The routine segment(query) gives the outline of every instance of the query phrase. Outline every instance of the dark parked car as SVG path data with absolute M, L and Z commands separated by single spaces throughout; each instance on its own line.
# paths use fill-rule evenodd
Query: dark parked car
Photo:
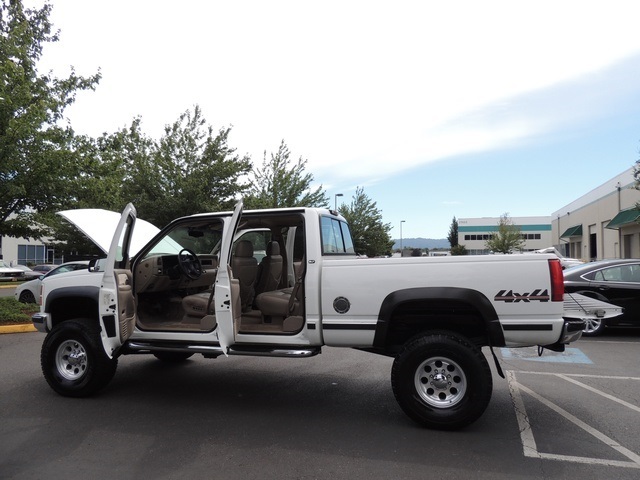
M 640 325 L 640 259 L 619 259 L 598 261 L 570 268 L 564 271 L 565 283 L 565 291 L 569 293 L 575 292 L 624 308 L 624 313 L 620 316 L 604 320 L 588 320 L 583 335 L 590 336 L 600 335 L 606 326 L 615 325 Z

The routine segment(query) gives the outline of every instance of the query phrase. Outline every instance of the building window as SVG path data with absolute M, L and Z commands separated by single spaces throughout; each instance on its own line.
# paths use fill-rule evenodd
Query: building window
M 18 264 L 25 265 L 31 264 L 33 265 L 45 263 L 46 253 L 46 246 L 42 245 L 18 245 Z

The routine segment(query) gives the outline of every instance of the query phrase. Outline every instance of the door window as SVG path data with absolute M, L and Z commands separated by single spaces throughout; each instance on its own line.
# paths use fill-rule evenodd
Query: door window
M 625 282 L 640 283 L 640 265 L 634 264 L 630 265 L 622 265 L 601 270 L 595 273 L 594 281 L 613 282 Z

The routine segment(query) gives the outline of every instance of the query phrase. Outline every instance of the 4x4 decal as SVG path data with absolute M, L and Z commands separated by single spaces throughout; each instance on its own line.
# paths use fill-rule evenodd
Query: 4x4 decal
M 526 293 L 522 294 L 513 292 L 513 290 L 502 290 L 498 292 L 494 298 L 494 301 L 502 301 L 508 303 L 527 302 L 533 301 L 548 302 L 550 299 L 547 289 L 536 289 L 530 293 Z

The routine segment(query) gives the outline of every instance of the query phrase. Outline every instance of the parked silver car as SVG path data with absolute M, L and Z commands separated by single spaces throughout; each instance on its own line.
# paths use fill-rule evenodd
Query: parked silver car
M 0 280 L 7 280 L 20 279 L 24 277 L 24 274 L 22 270 L 12 267 L 11 267 L 0 260 Z

